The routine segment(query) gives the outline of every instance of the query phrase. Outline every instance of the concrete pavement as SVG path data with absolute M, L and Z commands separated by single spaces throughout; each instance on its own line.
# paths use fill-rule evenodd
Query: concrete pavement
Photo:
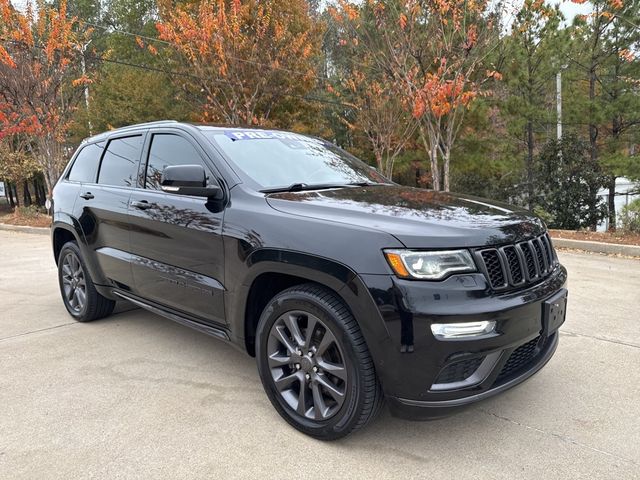
M 262 390 L 253 359 L 216 340 L 149 313 L 120 305 L 120 313 L 104 320 L 87 324 L 76 323 L 68 316 L 59 297 L 54 264 L 47 236 L 0 231 L 0 479 L 27 478 L 265 478 L 302 477 L 349 478 L 546 478 L 640 478 L 640 261 L 561 252 L 561 260 L 570 271 L 569 309 L 557 354 L 541 372 L 519 387 L 447 419 L 422 424 L 395 419 L 385 412 L 374 424 L 347 439 L 331 443 L 316 442 L 292 429 L 277 415 Z

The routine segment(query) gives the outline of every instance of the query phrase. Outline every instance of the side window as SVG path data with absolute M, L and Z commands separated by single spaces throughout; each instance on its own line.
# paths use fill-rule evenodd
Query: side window
M 139 135 L 129 137 L 113 139 L 109 143 L 101 163 L 99 171 L 98 183 L 106 185 L 135 187 L 138 162 L 141 154 L 143 137 Z
M 209 168 L 204 163 L 201 156 L 192 144 L 181 136 L 170 134 L 154 134 L 152 140 L 147 165 L 145 183 L 145 188 L 159 190 L 161 186 L 161 180 L 163 169 L 168 166 L 181 165 L 202 165 L 207 173 L 209 177 L 211 177 Z
M 98 172 L 99 163 L 104 149 L 104 142 L 98 142 L 100 143 L 91 144 L 83 147 L 77 156 L 68 175 L 68 179 L 71 181 L 87 183 L 95 183 Z

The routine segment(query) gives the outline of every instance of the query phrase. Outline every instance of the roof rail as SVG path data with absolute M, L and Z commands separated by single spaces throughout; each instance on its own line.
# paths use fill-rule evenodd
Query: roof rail
M 96 140 L 108 136 L 114 132 L 125 131 L 131 129 L 142 127 L 155 126 L 160 125 L 181 123 L 175 120 L 160 120 L 130 125 L 120 127 L 93 135 L 82 140 L 81 143 L 87 142 L 91 140 Z

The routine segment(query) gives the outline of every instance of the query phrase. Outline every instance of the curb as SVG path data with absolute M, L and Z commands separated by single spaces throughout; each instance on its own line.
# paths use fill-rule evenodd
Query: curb
M 50 235 L 51 230 L 47 227 L 35 227 L 14 225 L 8 224 L 0 223 L 0 230 L 5 231 L 12 231 L 24 233 L 33 234 Z
M 575 249 L 580 250 L 598 253 L 629 256 L 636 257 L 640 257 L 640 246 L 607 243 L 568 239 L 556 238 L 552 237 L 554 247 L 561 248 Z M 50 228 L 46 227 L 38 227 L 22 226 L 0 223 L 0 230 L 18 232 L 31 234 L 50 235 Z
M 557 238 L 552 237 L 554 247 L 561 248 L 577 249 L 591 252 L 615 255 L 620 255 L 636 257 L 640 257 L 640 246 L 616 244 L 609 243 L 578 240 Z

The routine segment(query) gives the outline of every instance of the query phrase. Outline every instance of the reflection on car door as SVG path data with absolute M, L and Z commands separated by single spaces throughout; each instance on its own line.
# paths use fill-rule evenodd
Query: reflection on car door
M 206 323 L 224 324 L 223 283 L 224 261 L 222 233 L 223 212 L 216 212 L 207 207 L 206 199 L 165 193 L 160 190 L 160 180 L 163 168 L 172 165 L 200 164 L 204 166 L 211 181 L 215 182 L 211 167 L 206 159 L 206 154 L 193 139 L 171 130 L 160 130 L 150 135 L 145 148 L 145 158 L 140 170 L 139 183 L 130 200 L 129 212 L 132 220 L 131 243 L 134 256 L 132 265 L 136 294 L 162 305 L 191 315 Z

